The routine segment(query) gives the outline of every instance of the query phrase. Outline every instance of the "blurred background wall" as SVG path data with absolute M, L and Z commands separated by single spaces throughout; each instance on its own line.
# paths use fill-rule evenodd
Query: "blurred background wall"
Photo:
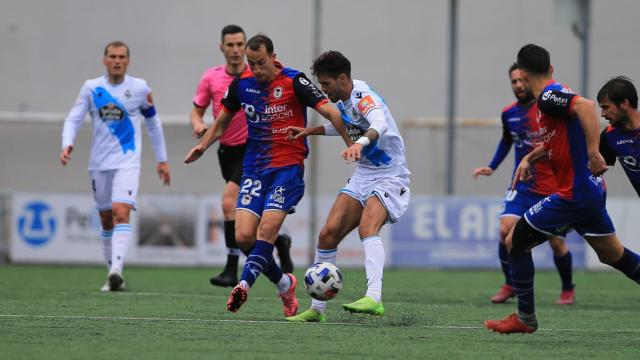
M 141 193 L 215 193 L 223 186 L 213 150 L 200 162 L 187 167 L 181 161 L 194 142 L 187 124 L 194 89 L 205 68 L 224 62 L 218 48 L 220 28 L 232 22 L 243 26 L 248 36 L 263 31 L 273 38 L 277 55 L 286 65 L 308 72 L 314 54 L 313 41 L 314 1 L 295 0 L 175 1 L 136 0 L 88 1 L 1 0 L 0 5 L 0 114 L 0 189 L 29 191 L 89 191 L 86 169 L 90 139 L 90 124 L 86 124 L 80 132 L 71 165 L 63 169 L 58 162 L 62 122 L 84 80 L 103 74 L 102 53 L 105 43 L 120 38 L 132 48 L 129 74 L 145 78 L 153 89 L 158 110 L 164 122 L 174 184 L 168 189 L 162 189 L 154 171 L 153 154 L 145 137 Z M 360 0 L 350 1 L 322 0 L 321 5 L 320 50 L 338 49 L 353 61 L 353 77 L 365 80 L 384 96 L 404 134 L 414 194 L 440 194 L 444 193 L 446 138 L 443 127 L 415 125 L 415 117 L 442 118 L 446 115 L 447 94 L 449 1 L 445 0 L 412 1 Z M 581 46 L 571 27 L 572 15 L 563 10 L 562 0 L 458 0 L 458 43 L 456 115 L 463 118 L 497 119 L 502 107 L 513 101 L 506 72 L 521 46 L 532 41 L 550 50 L 556 78 L 578 90 L 581 86 L 580 68 Z M 640 28 L 635 18 L 640 9 L 640 2 L 629 0 L 593 0 L 591 5 L 590 84 L 587 95 L 593 98 L 601 85 L 613 75 L 624 74 L 635 80 L 640 49 L 635 44 Z M 489 162 L 501 133 L 498 126 L 459 127 L 455 144 L 455 193 L 461 195 L 501 195 L 514 164 L 511 155 L 491 179 L 472 180 L 471 169 Z M 342 186 L 353 168 L 338 158 L 340 144 L 336 138 L 321 138 L 311 154 L 319 163 L 319 194 L 332 194 Z M 636 196 L 618 166 L 607 174 L 611 196 Z M 45 114 L 53 121 L 37 122 Z

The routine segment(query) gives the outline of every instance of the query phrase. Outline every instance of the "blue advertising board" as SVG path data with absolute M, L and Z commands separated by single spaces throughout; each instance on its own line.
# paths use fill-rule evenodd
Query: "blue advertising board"
M 498 252 L 499 232 L 499 216 L 502 209 L 501 199 L 484 197 L 446 197 L 412 196 L 410 207 L 397 223 L 392 226 L 393 245 L 391 258 L 393 266 L 476 268 L 499 268 Z M 585 241 L 573 232 L 565 239 L 572 254 L 574 267 L 583 268 L 585 264 Z M 537 268 L 554 268 L 552 249 L 546 244 L 542 244 L 533 250 L 535 264 Z

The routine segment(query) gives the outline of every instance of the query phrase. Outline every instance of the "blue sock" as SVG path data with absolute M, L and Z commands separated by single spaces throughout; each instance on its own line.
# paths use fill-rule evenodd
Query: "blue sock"
M 572 282 L 572 256 L 570 250 L 563 256 L 558 257 L 554 256 L 554 262 L 560 276 L 562 284 L 562 290 L 569 291 L 567 290 L 572 290 L 575 286 Z
M 640 256 L 632 251 L 624 247 L 624 252 L 622 257 L 617 263 L 612 265 L 615 268 L 621 271 L 628 277 L 636 282 L 640 284 Z
M 502 270 L 505 277 L 505 284 L 509 285 L 513 285 L 513 283 L 511 277 L 509 258 L 509 255 L 507 249 L 505 245 L 501 243 L 499 243 L 499 257 L 501 265 Z
M 241 279 L 247 282 L 251 286 L 254 284 L 258 276 L 265 271 L 273 260 L 273 253 L 274 245 L 262 240 L 257 240 L 251 254 L 247 257 L 242 274 Z
M 273 252 L 274 244 L 271 247 L 271 260 L 266 267 L 262 272 L 272 283 L 277 284 L 281 279 L 284 274 L 280 267 L 277 264 L 273 258 Z M 242 250 L 243 253 L 249 258 L 256 246 L 257 242 L 256 241 L 256 245 L 247 250 Z M 244 269 L 243 272 L 244 275 Z
M 509 256 L 511 267 L 511 275 L 518 301 L 518 314 L 535 314 L 534 293 L 534 280 L 535 270 L 531 252 L 523 253 L 516 253 L 512 250 Z

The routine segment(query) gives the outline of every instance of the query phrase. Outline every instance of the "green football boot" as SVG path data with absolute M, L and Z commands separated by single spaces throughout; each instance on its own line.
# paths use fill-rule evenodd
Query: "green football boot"
M 354 313 L 359 313 L 368 314 L 376 316 L 380 316 L 384 315 L 384 308 L 382 302 L 377 302 L 370 297 L 366 296 L 358 300 L 349 304 L 344 304 L 342 305 L 345 310 Z
M 305 311 L 294 316 L 286 317 L 285 320 L 292 322 L 319 322 L 321 323 L 326 322 L 326 317 L 324 313 L 320 313 L 313 309 L 309 309 Z

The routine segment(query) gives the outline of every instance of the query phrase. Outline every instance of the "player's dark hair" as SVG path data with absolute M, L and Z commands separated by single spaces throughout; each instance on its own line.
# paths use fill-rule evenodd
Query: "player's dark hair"
M 314 76 L 323 75 L 336 79 L 340 74 L 344 74 L 351 79 L 351 62 L 340 52 L 331 50 L 323 53 L 313 62 L 311 69 Z
M 104 50 L 104 54 L 105 58 L 107 56 L 108 50 L 110 47 L 125 47 L 127 50 L 127 57 L 130 57 L 130 51 L 128 45 L 122 41 L 117 40 L 115 41 L 110 42 L 105 46 Z
M 511 76 L 511 73 L 515 70 L 519 69 L 518 63 L 514 62 L 509 68 L 508 73 L 509 76 Z
M 534 44 L 527 44 L 520 49 L 517 56 L 517 61 L 518 67 L 534 74 L 548 74 L 551 68 L 550 56 L 548 51 L 542 47 Z
M 221 34 L 221 42 L 224 42 L 224 38 L 226 35 L 233 34 L 242 33 L 245 37 L 246 39 L 246 35 L 243 29 L 239 26 L 234 24 L 229 24 L 231 25 L 227 25 L 222 29 Z
M 602 101 L 605 97 L 618 106 L 626 99 L 634 109 L 638 109 L 638 97 L 636 89 L 630 78 L 623 76 L 618 76 L 611 79 L 606 83 L 603 86 L 599 91 L 597 95 L 597 101 Z
M 248 40 L 246 47 L 254 51 L 258 51 L 263 45 L 266 48 L 267 54 L 271 55 L 274 51 L 273 41 L 264 33 L 258 33 Z

